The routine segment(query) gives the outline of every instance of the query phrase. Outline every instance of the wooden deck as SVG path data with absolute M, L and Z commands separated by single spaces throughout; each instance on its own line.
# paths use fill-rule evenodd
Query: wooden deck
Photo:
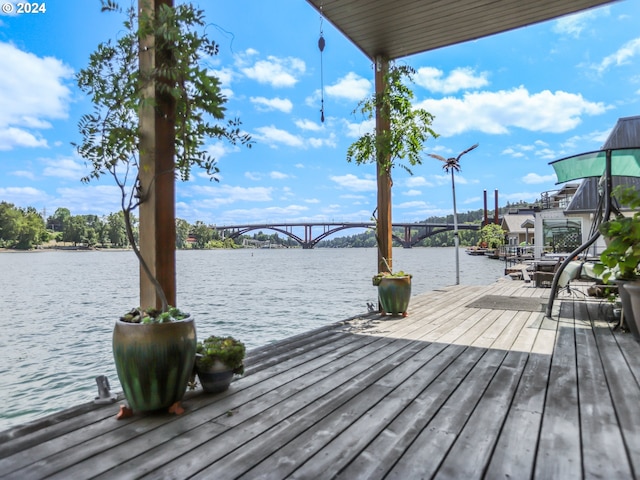
M 117 404 L 104 407 L 82 406 L 0 434 L 0 476 L 24 480 L 38 478 L 207 478 L 392 479 L 446 478 L 626 479 L 640 477 L 640 345 L 627 333 L 612 330 L 604 318 L 605 304 L 562 293 L 553 319 L 544 318 L 543 303 L 550 290 L 519 281 L 501 281 L 489 287 L 467 286 L 450 287 L 414 297 L 408 318 L 384 318 L 372 315 L 345 321 L 250 352 L 247 374 L 223 394 L 205 395 L 198 391 L 188 393 L 185 415 L 138 415 L 128 420 L 116 421 Z

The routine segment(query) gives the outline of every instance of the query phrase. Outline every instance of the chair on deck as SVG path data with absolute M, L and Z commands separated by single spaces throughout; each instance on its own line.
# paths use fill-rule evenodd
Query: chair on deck
M 570 294 L 576 293 L 583 293 L 578 290 L 572 290 L 570 285 L 572 281 L 580 277 L 581 272 L 582 268 L 584 262 L 578 261 L 570 261 L 560 275 L 558 281 L 558 287 L 557 296 L 563 290 Z
M 543 287 L 550 288 L 556 271 L 557 271 L 561 263 L 559 258 L 555 265 L 551 271 L 537 270 L 533 273 L 534 278 L 536 287 Z

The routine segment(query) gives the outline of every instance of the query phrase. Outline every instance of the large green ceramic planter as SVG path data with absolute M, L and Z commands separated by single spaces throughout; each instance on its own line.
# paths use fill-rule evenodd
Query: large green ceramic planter
M 384 313 L 395 315 L 401 315 L 406 316 L 411 294 L 411 276 L 400 277 L 394 276 L 382 277 L 378 286 L 378 295 Z
M 196 336 L 195 323 L 193 319 L 157 324 L 128 323 L 117 320 L 113 334 L 113 351 L 118 377 L 129 405 L 135 411 L 149 411 L 163 409 L 182 399 L 192 372 L 196 350 Z
M 640 281 L 630 281 L 628 282 L 619 282 L 619 294 L 622 302 L 625 320 L 629 329 L 636 340 L 640 341 Z

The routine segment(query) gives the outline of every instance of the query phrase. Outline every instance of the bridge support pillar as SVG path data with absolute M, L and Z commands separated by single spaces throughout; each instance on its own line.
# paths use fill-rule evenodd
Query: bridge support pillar
M 411 226 L 405 226 L 404 229 L 404 237 L 403 248 L 412 248 L 411 230 Z

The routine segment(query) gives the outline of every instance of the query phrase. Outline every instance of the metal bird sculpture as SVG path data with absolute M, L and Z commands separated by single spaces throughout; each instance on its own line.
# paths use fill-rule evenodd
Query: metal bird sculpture
M 443 168 L 447 173 L 451 172 L 452 191 L 453 201 L 454 238 L 455 250 L 456 272 L 456 285 L 458 285 L 460 280 L 459 275 L 459 255 L 458 251 L 459 245 L 459 239 L 457 219 L 456 197 L 455 190 L 454 172 L 459 172 L 460 170 L 459 159 L 465 154 L 479 146 L 479 144 L 477 143 L 460 153 L 457 157 L 445 158 L 436 154 L 428 154 L 429 157 L 435 158 L 444 162 Z
M 478 147 L 480 145 L 477 143 L 463 151 L 456 157 L 444 158 L 443 156 L 435 154 L 428 154 L 429 157 L 435 158 L 444 162 L 443 168 L 448 174 L 451 169 L 459 173 L 460 167 L 459 162 L 460 158 L 465 154 Z

